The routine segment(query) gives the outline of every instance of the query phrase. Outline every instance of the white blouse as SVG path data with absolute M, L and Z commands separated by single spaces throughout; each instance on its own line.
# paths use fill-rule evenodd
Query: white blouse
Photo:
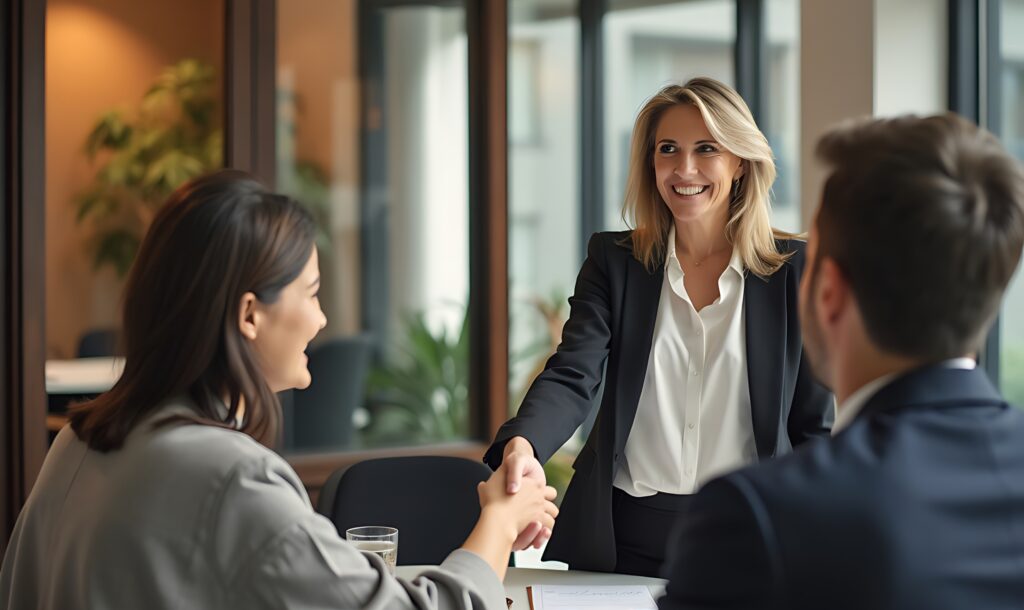
M 613 481 L 614 486 L 638 498 L 658 493 L 691 494 L 710 479 L 756 461 L 757 457 L 753 428 L 747 373 L 743 298 L 744 288 L 744 268 L 738 251 L 734 250 L 730 262 L 718 281 L 720 297 L 697 313 L 685 289 L 684 274 L 675 250 L 675 228 L 670 231 L 665 271 L 646 374 L 633 425 L 626 444 L 624 457 Z

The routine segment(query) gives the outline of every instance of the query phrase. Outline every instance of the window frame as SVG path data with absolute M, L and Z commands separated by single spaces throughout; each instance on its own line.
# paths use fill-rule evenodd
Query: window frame
M 39 472 L 46 450 L 44 361 L 45 357 L 44 206 L 39 203 L 45 201 L 44 106 L 45 65 L 44 58 L 45 3 L 22 0 L 12 0 L 0 8 L 0 80 L 4 85 L 0 98 L 0 141 L 0 189 L 4 202 L 3 230 L 0 234 L 0 263 L 3 269 L 3 280 L 0 286 L 0 358 L 3 374 L 0 378 L 0 440 L 0 520 L 0 554 L 4 551 L 8 536 Z
M 1001 0 L 948 0 L 948 47 L 949 51 L 948 74 L 948 109 L 988 129 L 1000 138 L 1000 82 L 1001 66 L 999 17 Z M 978 356 L 979 363 L 997 388 L 1001 388 L 1000 369 L 1000 333 L 1002 312 L 992 324 L 985 343 Z

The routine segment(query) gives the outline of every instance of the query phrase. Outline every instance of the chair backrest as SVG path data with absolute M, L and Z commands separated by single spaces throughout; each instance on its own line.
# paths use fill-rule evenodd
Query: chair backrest
M 436 565 L 464 542 L 481 514 L 476 484 L 488 479 L 492 471 L 482 463 L 462 458 L 442 456 L 413 456 L 374 459 L 363 461 L 333 475 L 323 489 L 318 502 L 318 510 L 330 518 L 341 536 L 351 527 L 375 525 L 396 527 L 399 531 L 397 564 L 402 565 Z
M 356 408 L 363 400 L 371 353 L 371 343 L 367 336 L 359 335 L 333 338 L 311 348 L 308 353 L 308 367 L 313 381 L 307 389 L 294 391 L 292 395 L 293 404 L 287 412 L 291 419 L 284 424 L 288 429 L 286 436 L 289 449 L 345 448 L 351 444 L 353 433 L 353 415 Z

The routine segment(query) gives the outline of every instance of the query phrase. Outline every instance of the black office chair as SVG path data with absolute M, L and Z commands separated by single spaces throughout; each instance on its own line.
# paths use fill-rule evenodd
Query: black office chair
M 366 379 L 370 366 L 371 346 L 368 336 L 334 337 L 308 350 L 308 367 L 313 381 L 307 389 L 292 392 L 290 406 L 285 399 L 282 403 L 285 420 L 284 449 L 308 450 L 313 449 L 336 449 L 350 447 L 353 435 L 353 413 L 364 397 Z
M 118 330 L 107 328 L 101 328 L 99 329 L 91 329 L 82 335 L 77 346 L 77 358 L 106 357 L 114 356 L 116 354 L 118 338 Z
M 438 456 L 413 456 L 371 459 L 333 473 L 319 495 L 317 511 L 331 519 L 342 538 L 348 528 L 369 525 L 391 526 L 399 530 L 397 565 L 437 565 L 464 542 L 481 514 L 476 484 L 489 478 L 491 470 L 482 463 L 456 457 Z

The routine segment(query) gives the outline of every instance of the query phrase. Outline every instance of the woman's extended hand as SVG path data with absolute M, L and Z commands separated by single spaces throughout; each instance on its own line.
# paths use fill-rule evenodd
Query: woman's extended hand
M 538 482 L 542 485 L 546 485 L 546 476 L 542 466 L 535 456 L 532 444 L 526 438 L 517 436 L 512 438 L 506 443 L 502 462 L 503 468 L 507 470 L 506 487 L 509 494 L 513 494 L 517 492 L 525 479 L 530 479 Z M 513 550 L 522 550 L 530 547 L 541 548 L 550 537 L 552 531 L 539 522 L 533 522 L 520 532 L 513 546 Z
M 522 480 L 526 478 L 534 479 L 543 485 L 547 483 L 543 467 L 535 456 L 532 444 L 525 437 L 517 436 L 509 440 L 506 444 L 503 455 L 502 465 L 508 469 L 507 486 L 508 493 L 513 494 L 517 492 Z

